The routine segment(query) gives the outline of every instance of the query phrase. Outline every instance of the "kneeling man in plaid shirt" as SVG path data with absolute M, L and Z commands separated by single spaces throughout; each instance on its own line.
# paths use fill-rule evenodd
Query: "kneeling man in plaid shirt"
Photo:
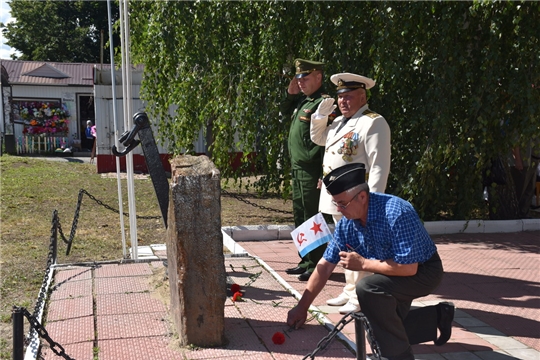
M 326 283 L 336 266 L 357 271 L 366 271 L 374 274 L 360 280 L 356 289 L 361 310 L 370 322 L 384 359 L 393 360 L 414 360 L 411 344 L 433 341 L 440 346 L 449 340 L 454 313 L 453 303 L 444 302 L 431 306 L 410 310 L 412 301 L 432 293 L 440 284 L 444 271 L 436 246 L 425 229 L 418 215 L 410 203 L 396 196 L 379 193 L 370 193 L 365 178 L 365 166 L 357 163 L 345 165 L 330 172 L 323 180 L 327 190 L 332 196 L 334 204 L 344 216 L 336 226 L 333 241 L 329 242 L 323 257 L 317 265 L 297 306 L 288 312 L 287 324 L 298 329 L 306 320 L 309 307 Z

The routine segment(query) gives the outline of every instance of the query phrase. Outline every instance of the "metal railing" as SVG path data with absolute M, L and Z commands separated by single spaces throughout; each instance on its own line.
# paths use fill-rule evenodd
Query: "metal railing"
M 24 325 L 23 321 L 25 316 L 30 323 L 30 331 L 26 341 L 29 350 L 34 352 L 37 355 L 39 348 L 39 340 L 38 336 L 46 340 L 50 344 L 51 348 L 57 355 L 62 356 L 67 359 L 71 359 L 65 352 L 62 346 L 51 339 L 41 323 L 41 320 L 44 310 L 49 286 L 52 280 L 53 270 L 53 265 L 56 264 L 57 258 L 58 235 L 60 227 L 60 222 L 57 210 L 53 211 L 51 233 L 45 273 L 35 306 L 32 315 L 25 307 L 18 307 L 14 306 L 12 315 L 13 323 L 13 360 L 22 360 L 24 356 L 24 346 L 25 342 L 23 333 Z M 64 242 L 68 242 L 63 236 Z

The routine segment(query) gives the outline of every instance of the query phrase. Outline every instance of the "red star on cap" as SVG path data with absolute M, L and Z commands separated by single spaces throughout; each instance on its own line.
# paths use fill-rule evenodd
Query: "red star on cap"
M 309 229 L 312 230 L 316 233 L 315 234 L 316 236 L 318 232 L 324 232 L 321 229 L 321 225 L 322 223 L 317 224 L 314 220 L 313 227 Z

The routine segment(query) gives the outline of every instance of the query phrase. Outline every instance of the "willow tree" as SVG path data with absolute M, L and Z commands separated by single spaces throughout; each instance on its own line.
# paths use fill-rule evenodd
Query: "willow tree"
M 539 63 L 540 7 L 538 3 L 496 3 L 439 2 L 430 4 L 407 3 L 392 3 L 392 11 L 381 12 L 386 29 L 375 42 L 381 45 L 373 61 L 381 66 L 381 96 L 377 97 L 377 103 L 390 109 L 391 126 L 399 140 L 393 143 L 393 174 L 401 177 L 394 183 L 398 193 L 409 198 L 428 220 L 444 214 L 461 220 L 476 215 L 474 210 L 482 209 L 482 174 L 493 158 L 502 157 L 505 163 L 515 145 L 527 148 L 533 141 L 537 147 L 540 136 L 539 97 Z M 490 204 L 513 209 L 505 217 L 516 217 L 516 192 L 506 191 L 503 203 L 492 200 Z M 512 179 L 507 173 L 506 190 L 514 190 Z
M 173 153 L 193 151 L 193 143 L 203 129 L 207 140 L 208 153 L 225 176 L 237 179 L 244 174 L 263 174 L 255 185 L 262 191 L 275 189 L 287 196 L 290 166 L 285 144 L 290 120 L 279 115 L 278 105 L 293 74 L 292 61 L 298 57 L 316 59 L 326 63 L 326 73 L 353 72 L 370 76 L 378 81 L 370 96 L 370 107 L 385 116 L 392 130 L 392 165 L 388 191 L 412 201 L 425 220 L 444 218 L 466 219 L 487 212 L 482 200 L 482 173 L 494 157 L 507 155 L 515 145 L 525 146 L 539 137 L 539 65 L 540 3 L 490 2 L 197 2 L 157 1 L 153 2 L 133 2 L 131 19 L 133 57 L 146 66 L 142 95 L 149 103 L 148 111 L 157 122 L 160 140 L 168 140 Z M 230 167 L 231 154 L 238 151 L 244 154 L 239 168 Z M 327 90 L 332 94 L 335 86 L 326 81 Z

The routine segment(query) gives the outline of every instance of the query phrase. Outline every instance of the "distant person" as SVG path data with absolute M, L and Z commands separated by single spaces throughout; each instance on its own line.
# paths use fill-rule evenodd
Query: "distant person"
M 439 285 L 443 276 L 443 267 L 435 244 L 430 237 L 418 215 L 410 203 L 396 196 L 370 192 L 369 186 L 365 181 L 365 169 L 363 164 L 353 163 L 336 168 L 324 177 L 325 188 L 332 197 L 332 201 L 344 217 L 336 226 L 333 238 L 314 271 L 298 304 L 288 312 L 287 324 L 297 329 L 305 323 L 309 307 L 325 285 L 336 266 L 352 270 L 373 273 L 357 282 L 356 290 L 361 309 L 370 323 L 384 359 L 393 360 L 415 360 L 410 344 L 433 341 L 440 346 L 449 340 L 455 310 L 453 304 L 444 302 L 436 305 L 410 310 L 412 300 L 431 294 Z
M 318 201 L 320 194 L 318 183 L 322 176 L 322 162 L 324 151 L 324 147 L 318 145 L 310 140 L 310 126 L 311 116 L 324 98 L 330 98 L 324 93 L 323 84 L 323 63 L 311 60 L 295 59 L 294 64 L 296 70 L 295 77 L 291 80 L 287 90 L 286 98 L 280 103 L 280 110 L 283 116 L 292 118 L 288 138 L 288 149 L 291 160 L 292 174 L 292 193 L 293 211 L 295 226 L 299 226 L 318 212 Z M 297 274 L 300 281 L 307 281 L 311 275 L 317 263 L 322 256 L 326 248 L 325 243 L 303 256 L 296 267 L 286 269 L 286 274 Z
M 338 117 L 327 127 L 327 115 L 332 113 L 335 107 L 333 99 L 324 99 L 311 120 L 311 140 L 317 144 L 325 147 L 323 163 L 323 175 L 327 175 L 333 170 L 344 165 L 354 163 L 364 163 L 368 174 L 367 182 L 372 192 L 384 193 L 390 169 L 391 157 L 391 134 L 389 126 L 383 116 L 369 109 L 367 102 L 367 91 L 375 85 L 375 81 L 364 76 L 350 73 L 339 73 L 331 76 L 331 80 L 337 87 L 338 106 L 342 116 Z M 360 310 L 356 294 L 356 284 L 360 279 L 369 274 L 345 269 L 345 285 L 342 292 L 335 298 L 327 300 L 327 304 L 333 306 L 340 306 L 339 312 L 343 314 Z M 319 210 L 324 213 L 331 214 L 336 225 L 343 216 L 332 202 L 331 197 L 326 191 L 323 184 L 319 205 Z
M 86 124 L 85 135 L 87 146 L 86 148 L 91 151 L 93 148 L 95 139 L 95 135 L 94 137 L 95 131 L 95 127 L 94 130 L 94 134 L 92 133 L 93 124 L 91 120 L 88 120 Z
M 90 164 L 91 162 L 91 165 L 94 161 L 94 160 L 96 153 L 97 140 L 96 125 L 93 125 L 91 128 L 91 133 L 94 138 L 91 154 Z

